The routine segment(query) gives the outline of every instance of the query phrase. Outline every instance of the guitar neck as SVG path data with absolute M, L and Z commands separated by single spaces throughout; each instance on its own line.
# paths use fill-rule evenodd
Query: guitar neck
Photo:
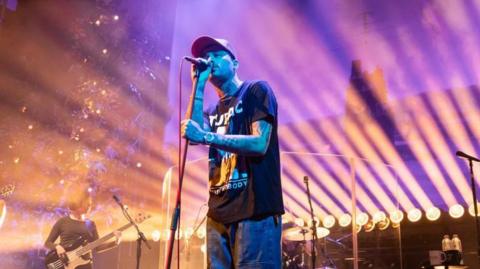
M 115 237 L 114 232 L 110 232 L 110 233 L 88 244 L 81 249 L 79 251 L 79 256 L 81 256 L 89 252 L 107 241 L 114 237 Z M 127 229 L 133 225 L 132 223 L 128 223 L 116 230 L 117 231 L 123 231 Z

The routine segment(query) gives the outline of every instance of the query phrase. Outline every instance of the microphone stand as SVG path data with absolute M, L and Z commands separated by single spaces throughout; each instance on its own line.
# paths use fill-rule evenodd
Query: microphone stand
M 462 153 L 458 151 L 456 156 L 463 157 L 467 159 L 468 159 L 470 171 L 470 180 L 472 193 L 474 210 L 475 222 L 476 226 L 477 248 L 477 257 L 480 261 L 480 230 L 478 213 L 477 200 L 476 191 L 476 187 L 474 178 L 473 165 L 473 161 L 479 161 L 479 159 L 469 155 L 463 154 Z
M 176 230 L 177 230 L 180 217 L 181 207 L 181 194 L 185 167 L 188 147 L 189 143 L 189 139 L 185 138 L 184 145 L 184 149 L 182 157 L 179 161 L 180 161 L 179 170 L 179 180 L 177 192 L 176 196 L 175 209 L 174 209 L 171 221 L 169 237 L 167 247 L 167 253 L 164 265 L 164 269 L 170 269 L 173 252 L 173 247 L 175 238 Z M 192 93 L 193 99 L 196 95 L 196 91 L 198 83 L 199 71 L 196 67 L 195 74 L 195 78 L 196 78 L 193 82 L 193 88 Z M 194 101 L 191 101 L 185 117 L 187 119 L 191 119 L 193 109 Z M 181 151 L 181 148 L 178 149 Z M 179 118 L 181 117 L 179 114 Z M 177 254 L 180 255 L 180 253 Z
M 476 189 L 474 178 L 473 166 L 473 162 L 472 159 L 469 159 L 470 174 L 471 182 L 472 193 L 474 209 L 475 221 L 476 225 L 477 245 L 477 255 L 480 260 L 480 232 L 478 212 L 477 202 Z
M 312 222 L 311 230 L 312 230 L 313 237 L 312 242 L 313 240 L 312 249 L 312 254 L 311 258 L 312 262 L 312 268 L 315 268 L 316 258 L 316 249 L 317 235 L 316 222 L 314 218 L 314 214 L 312 205 L 311 201 L 311 197 L 309 187 L 308 180 L 309 180 L 307 176 L 304 176 L 304 182 L 306 185 L 306 191 L 308 199 L 310 209 L 310 213 Z
M 135 228 L 137 232 L 138 237 L 136 241 L 137 241 L 137 252 L 136 259 L 137 257 L 136 265 L 136 269 L 140 269 L 141 251 L 142 243 L 143 241 L 148 248 L 148 249 L 152 249 L 148 242 L 145 236 L 138 226 L 133 220 L 129 214 L 125 207 L 118 198 L 118 197 L 114 196 L 114 198 L 117 203 L 121 208 L 122 212 L 125 217 Z

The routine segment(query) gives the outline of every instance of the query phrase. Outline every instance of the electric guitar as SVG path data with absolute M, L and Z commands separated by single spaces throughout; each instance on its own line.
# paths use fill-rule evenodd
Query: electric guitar
M 15 189 L 15 185 L 11 184 L 10 184 L 3 186 L 0 190 L 0 228 L 1 228 L 6 217 L 6 203 L 4 200 L 4 199 L 12 194 L 14 194 L 13 193 Z
M 8 184 L 4 186 L 0 189 L 0 199 L 3 199 L 9 196 L 13 193 L 15 189 L 15 185 L 11 184 Z
M 74 269 L 81 265 L 87 264 L 91 262 L 90 254 L 92 250 L 101 245 L 107 241 L 115 237 L 114 232 L 112 232 L 92 242 L 85 245 L 75 246 L 68 248 L 65 254 L 60 256 L 57 254 L 56 250 L 51 250 L 47 255 L 45 259 L 45 263 L 46 269 Z M 135 218 L 135 221 L 138 225 L 151 216 L 140 215 Z M 128 223 L 116 230 L 117 231 L 123 231 L 129 228 L 134 225 L 132 223 Z

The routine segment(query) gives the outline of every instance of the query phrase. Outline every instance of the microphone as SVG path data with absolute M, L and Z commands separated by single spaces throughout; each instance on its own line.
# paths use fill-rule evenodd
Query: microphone
M 193 58 L 188 56 L 184 56 L 184 59 L 188 61 L 194 65 L 195 65 L 195 67 L 201 70 L 207 69 L 207 68 L 212 66 L 214 64 L 209 60 L 208 60 L 201 58 Z
M 457 151 L 456 154 L 457 156 L 465 158 L 478 162 L 480 162 L 480 159 L 477 158 L 467 154 L 461 151 Z

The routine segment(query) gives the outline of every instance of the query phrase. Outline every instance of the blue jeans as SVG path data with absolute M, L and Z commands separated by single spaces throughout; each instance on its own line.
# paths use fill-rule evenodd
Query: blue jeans
M 259 220 L 245 220 L 226 225 L 215 221 L 209 217 L 207 220 L 207 268 L 214 269 L 245 268 L 272 269 L 281 269 L 281 241 L 282 225 L 280 216 L 270 216 Z

